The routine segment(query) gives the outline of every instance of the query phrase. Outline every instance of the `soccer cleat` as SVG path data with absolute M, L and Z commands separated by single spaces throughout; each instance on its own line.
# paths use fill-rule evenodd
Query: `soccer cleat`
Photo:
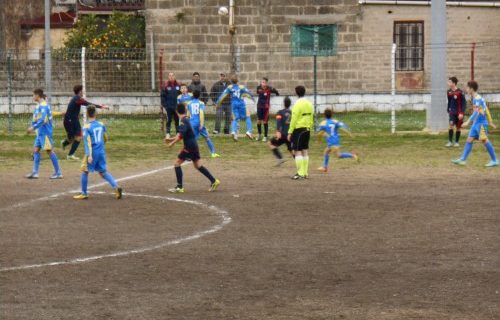
M 279 167 L 280 166 L 288 160 L 285 159 L 278 159 L 276 165 L 276 167 Z
M 500 164 L 498 160 L 496 161 L 491 160 L 490 162 L 485 165 L 485 167 L 495 167 L 499 165 Z
M 460 144 L 457 142 L 456 141 L 453 145 L 453 147 L 460 147 Z
M 452 147 L 453 145 L 454 144 L 450 141 L 444 146 L 447 147 Z
M 319 167 L 317 170 L 321 172 L 326 173 L 328 172 L 328 168 L 323 167 Z
M 298 173 L 296 174 L 290 179 L 295 180 L 300 180 L 305 179 L 305 177 L 300 175 Z
M 171 137 L 171 136 L 168 132 L 165 137 L 166 139 L 170 139 Z
M 88 195 L 83 193 L 81 193 L 72 197 L 74 198 L 72 199 L 79 200 L 86 200 L 88 199 Z
M 63 179 L 63 175 L 60 173 L 55 173 L 48 179 L 54 180 L 59 179 Z
M 27 179 L 38 179 L 39 177 L 38 173 L 31 173 L 25 176 Z
M 219 131 L 215 130 L 214 131 L 213 129 L 212 134 L 216 135 L 219 134 Z
M 254 140 L 254 137 L 252 133 L 248 131 L 247 130 L 246 135 L 250 140 Z
M 121 187 L 117 187 L 115 190 L 115 195 L 116 199 L 122 199 L 123 195 L 123 191 Z
M 220 155 L 216 153 L 212 153 L 211 156 L 211 158 L 219 158 L 220 156 Z
M 466 165 L 466 161 L 465 161 L 461 159 L 454 159 L 456 160 L 452 160 L 453 165 L 454 164 L 463 166 Z
M 260 141 L 262 138 L 261 134 L 260 136 L 259 134 L 257 138 L 255 138 L 256 141 Z
M 220 180 L 216 179 L 214 183 L 211 186 L 209 190 L 209 192 L 212 192 L 216 190 L 220 184 Z
M 236 143 L 238 140 L 238 135 L 234 132 L 231 133 L 231 134 L 233 138 L 233 139 Z
M 172 188 L 168 190 L 169 192 L 174 193 L 184 193 L 185 189 L 184 191 L 184 188 L 177 186 L 174 188 Z
M 268 138 L 267 137 L 263 137 L 262 140 L 262 142 L 267 142 Z
M 63 151 L 67 148 L 66 147 L 65 141 L 67 140 L 61 140 L 60 144 L 61 142 L 61 147 Z
M 81 159 L 73 155 L 67 155 L 66 159 L 69 160 L 73 160 L 77 161 L 75 160 L 79 160 Z

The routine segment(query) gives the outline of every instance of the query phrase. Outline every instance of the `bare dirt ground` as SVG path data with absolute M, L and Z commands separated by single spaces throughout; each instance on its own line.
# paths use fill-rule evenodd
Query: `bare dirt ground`
M 0 272 L 0 319 L 10 319 L 437 319 L 500 319 L 500 171 L 395 167 L 345 166 L 326 175 L 314 174 L 307 181 L 291 181 L 288 176 L 293 173 L 292 163 L 274 169 L 271 161 L 236 163 L 220 159 L 206 164 L 224 182 L 217 193 L 207 193 L 208 181 L 190 166 L 184 168 L 187 193 L 173 197 L 199 201 L 226 210 L 233 220 L 219 231 L 152 251 L 73 264 Z M 88 201 L 73 201 L 70 194 L 13 207 L 19 203 L 79 187 L 78 171 L 67 172 L 63 181 L 48 181 L 48 164 L 44 163 L 43 178 L 36 181 L 22 179 L 23 170 L 3 171 L 0 183 L 0 268 L 65 260 L 154 245 L 166 241 L 188 237 L 221 223 L 220 216 L 199 206 L 165 200 L 130 196 L 118 202 L 109 194 L 92 194 Z M 165 190 L 175 184 L 173 170 L 166 171 L 121 183 L 126 192 L 170 197 Z M 138 167 L 112 171 L 119 178 L 146 170 Z M 91 183 L 101 182 L 97 175 L 91 175 Z M 106 185 L 95 190 L 110 191 Z

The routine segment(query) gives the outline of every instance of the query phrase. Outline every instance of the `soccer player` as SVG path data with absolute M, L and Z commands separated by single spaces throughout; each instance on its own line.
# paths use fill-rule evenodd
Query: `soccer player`
M 192 98 L 187 105 L 187 116 L 189 119 L 195 135 L 195 138 L 197 141 L 200 135 L 205 138 L 206 142 L 211 154 L 211 157 L 214 158 L 221 157 L 216 152 L 214 145 L 209 136 L 208 131 L 205 126 L 205 104 L 199 100 L 201 92 L 195 89 L 192 94 Z
M 257 122 L 258 136 L 257 140 L 261 140 L 261 137 L 263 142 L 267 142 L 268 130 L 268 124 L 270 105 L 270 100 L 273 93 L 277 96 L 279 96 L 279 92 L 274 88 L 268 85 L 268 78 L 264 77 L 261 81 L 260 85 L 257 88 L 258 99 L 257 104 Z M 264 135 L 262 139 L 262 122 L 264 125 Z
M 68 137 L 61 142 L 62 149 L 65 150 L 66 147 L 71 144 L 70 150 L 67 156 L 67 160 L 78 160 L 80 159 L 74 155 L 81 141 L 82 136 L 82 132 L 80 123 L 79 118 L 81 110 L 81 106 L 87 106 L 91 104 L 98 108 L 109 109 L 108 107 L 104 105 L 102 106 L 95 104 L 89 102 L 82 98 L 83 94 L 83 85 L 75 85 L 73 89 L 74 95 L 71 99 L 68 105 L 64 118 L 64 127 Z
M 298 86 L 294 89 L 299 99 L 298 99 L 292 109 L 292 115 L 290 125 L 288 132 L 288 139 L 292 144 L 292 148 L 294 152 L 297 172 L 291 179 L 298 180 L 303 179 L 308 177 L 309 158 L 308 154 L 310 135 L 310 131 L 314 123 L 314 108 L 311 102 L 310 102 L 304 98 L 306 91 L 305 86 Z
M 232 130 L 231 134 L 236 142 L 238 139 L 239 121 L 245 118 L 246 124 L 246 135 L 249 139 L 253 140 L 252 127 L 252 123 L 249 110 L 246 107 L 245 102 L 243 98 L 246 96 L 255 101 L 250 91 L 246 87 L 242 85 L 238 85 L 238 78 L 235 74 L 231 78 L 231 84 L 226 88 L 218 99 L 216 103 L 217 107 L 220 107 L 221 103 L 226 97 L 230 96 L 231 100 L 232 109 L 233 115 Z
M 209 191 L 215 191 L 220 184 L 220 181 L 212 176 L 212 175 L 201 163 L 199 150 L 194 132 L 190 122 L 186 115 L 186 107 L 182 104 L 178 104 L 176 111 L 180 119 L 179 131 L 176 137 L 170 138 L 165 138 L 165 142 L 168 143 L 168 147 L 175 145 L 178 141 L 183 140 L 184 146 L 175 163 L 175 171 L 177 182 L 176 188 L 169 189 L 169 192 L 176 193 L 184 193 L 185 191 L 183 185 L 183 174 L 181 166 L 188 158 L 193 162 L 194 167 L 210 180 L 211 186 Z
M 107 172 L 106 160 L 105 143 L 107 140 L 107 130 L 103 123 L 96 121 L 96 107 L 93 105 L 89 105 L 87 111 L 88 123 L 84 125 L 83 134 L 85 149 L 85 156 L 82 162 L 81 187 L 81 193 L 72 197 L 77 200 L 83 200 L 88 199 L 87 189 L 89 172 L 97 171 L 101 177 L 109 183 L 114 190 L 116 199 L 122 199 L 122 190 L 109 172 Z
M 332 150 L 338 159 L 352 158 L 353 159 L 358 160 L 358 156 L 353 152 L 340 152 L 340 140 L 339 129 L 344 131 L 349 134 L 350 138 L 352 136 L 351 132 L 347 125 L 339 121 L 332 118 L 333 113 L 331 109 L 326 109 L 324 113 L 326 119 L 322 121 L 318 130 L 320 137 L 325 136 L 325 140 L 327 144 L 327 146 L 324 151 L 324 159 L 323 166 L 317 170 L 327 173 L 328 169 L 330 154 Z
M 37 105 L 33 113 L 32 124 L 27 130 L 28 134 L 36 131 L 36 136 L 34 144 L 33 158 L 34 162 L 32 172 L 25 178 L 32 179 L 39 179 L 39 168 L 41 160 L 41 155 L 40 150 L 42 149 L 46 151 L 52 162 L 54 169 L 54 173 L 49 179 L 63 179 L 57 156 L 53 151 L 53 138 L 52 113 L 50 107 L 46 101 L 44 93 L 42 89 L 35 89 L 33 92 L 33 99 L 37 104 Z
M 286 143 L 288 150 L 292 156 L 294 156 L 292 150 L 291 143 L 287 140 L 287 136 L 291 118 L 292 113 L 290 109 L 291 103 L 290 97 L 286 96 L 283 101 L 285 107 L 277 112 L 276 119 L 277 123 L 276 128 L 277 128 L 275 136 L 269 141 L 269 146 L 275 156 L 277 160 L 277 166 L 279 166 L 286 161 L 283 157 L 278 147 Z
M 182 83 L 180 86 L 180 90 L 181 94 L 177 97 L 177 104 L 184 104 L 186 107 L 192 99 L 192 94 L 188 92 L 188 88 L 186 84 Z
M 486 167 L 493 167 L 498 166 L 499 162 L 497 159 L 494 148 L 488 138 L 488 126 L 491 125 L 494 129 L 496 126 L 492 120 L 491 115 L 484 99 L 477 93 L 478 87 L 478 83 L 475 81 L 468 81 L 466 89 L 468 94 L 470 94 L 472 98 L 473 113 L 469 118 L 461 127 L 466 127 L 472 123 L 468 138 L 466 142 L 462 156 L 456 160 L 452 160 L 453 163 L 459 165 L 465 165 L 468 157 L 472 149 L 475 140 L 481 140 L 483 143 L 490 156 L 491 160 L 490 162 L 486 164 Z
M 174 120 L 176 131 L 179 124 L 179 120 L 175 111 L 177 103 L 177 98 L 180 93 L 180 86 L 176 79 L 175 74 L 171 71 L 168 75 L 168 81 L 164 85 L 161 91 L 161 104 L 165 110 L 167 115 L 166 130 L 166 137 L 168 138 L 170 137 L 171 127 L 172 120 Z
M 448 90 L 447 95 L 448 100 L 447 111 L 449 115 L 449 131 L 448 142 L 445 147 L 459 147 L 459 141 L 461 133 L 461 128 L 463 121 L 464 114 L 466 109 L 466 102 L 465 95 L 462 90 L 457 87 L 458 79 L 455 77 L 450 77 L 448 81 L 448 85 L 450 89 Z M 456 128 L 455 143 L 453 143 L 453 137 L 454 127 Z

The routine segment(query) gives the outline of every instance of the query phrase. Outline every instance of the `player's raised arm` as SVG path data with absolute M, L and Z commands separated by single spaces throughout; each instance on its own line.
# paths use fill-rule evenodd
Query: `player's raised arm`
M 216 102 L 216 106 L 219 107 L 224 99 L 226 99 L 226 97 L 230 95 L 231 91 L 230 90 L 230 86 L 228 86 L 222 93 L 219 97 Z
M 280 95 L 278 91 L 279 90 L 277 90 L 273 87 L 271 87 L 271 93 L 273 93 L 277 96 L 279 96 Z
M 246 97 L 247 97 L 253 101 L 254 103 L 255 101 L 254 97 L 253 95 L 249 89 L 243 86 L 240 86 L 241 90 L 241 98 Z

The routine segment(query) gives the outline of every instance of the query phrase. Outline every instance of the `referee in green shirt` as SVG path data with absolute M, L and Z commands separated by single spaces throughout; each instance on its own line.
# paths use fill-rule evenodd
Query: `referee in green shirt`
M 292 149 L 294 150 L 297 172 L 291 179 L 298 180 L 307 178 L 308 174 L 309 160 L 308 152 L 310 136 L 310 132 L 314 123 L 314 108 L 311 102 L 304 98 L 306 90 L 304 86 L 298 86 L 294 89 L 299 98 L 294 105 L 292 109 L 292 113 L 290 125 L 288 133 L 288 139 L 292 144 Z

